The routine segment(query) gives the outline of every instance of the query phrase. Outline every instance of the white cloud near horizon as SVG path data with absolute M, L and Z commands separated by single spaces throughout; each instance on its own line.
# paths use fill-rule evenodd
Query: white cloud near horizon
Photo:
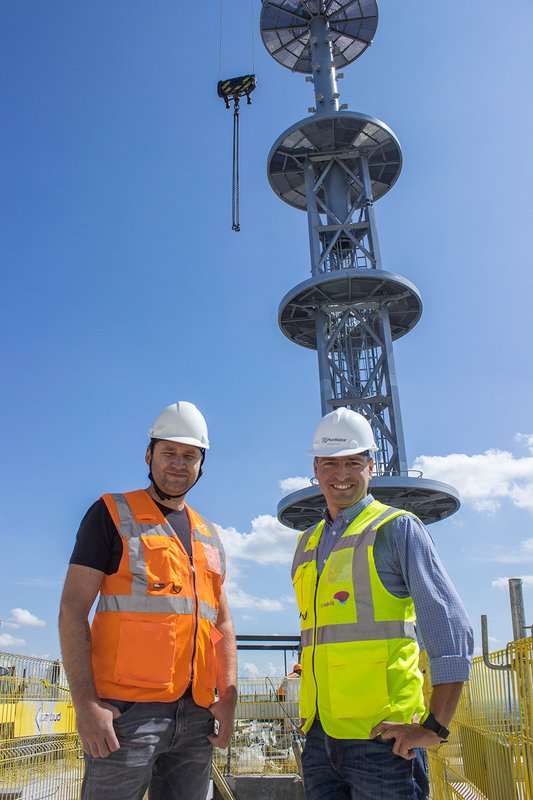
M 46 626 L 46 622 L 40 619 L 34 614 L 27 609 L 17 607 L 11 609 L 11 616 L 7 621 L 3 622 L 3 626 L 11 628 L 28 627 L 42 627 Z
M 26 641 L 24 639 L 15 637 L 10 634 L 6 633 L 0 633 L 0 647 L 7 647 L 22 646 L 26 645 Z
M 500 577 L 492 581 L 491 586 L 494 588 L 503 589 L 507 589 L 508 585 L 509 577 Z M 520 577 L 524 585 L 529 586 L 533 586 L 533 575 L 521 575 Z
M 277 612 L 282 610 L 283 606 L 280 600 L 269 598 L 263 598 L 254 596 L 246 592 L 242 589 L 228 581 L 225 586 L 228 602 L 231 609 L 252 609 L 269 612 Z
M 232 527 L 226 528 L 219 527 L 221 538 L 229 560 L 238 559 L 254 562 L 260 564 L 289 564 L 292 560 L 297 539 L 297 534 L 292 530 L 281 524 L 275 516 L 264 514 L 252 519 L 250 533 L 241 533 Z
M 272 662 L 268 662 L 266 668 L 261 668 L 261 673 L 258 667 L 254 662 L 245 662 L 239 665 L 239 676 L 255 678 L 258 677 L 264 678 L 265 677 L 283 677 L 284 673 L 283 669 L 279 666 L 275 666 Z
M 521 541 L 516 549 L 512 550 L 507 549 L 502 545 L 497 546 L 488 551 L 484 550 L 480 560 L 487 561 L 511 564 L 533 562 L 533 538 L 529 538 Z
M 294 476 L 279 481 L 279 487 L 284 495 L 304 488 L 308 488 L 311 484 L 310 478 L 303 476 Z
M 507 451 L 490 449 L 481 454 L 471 455 L 455 453 L 444 456 L 436 456 L 422 455 L 417 457 L 413 465 L 414 469 L 422 471 L 424 477 L 442 481 L 454 486 L 459 490 L 461 501 L 472 505 L 474 509 L 481 512 L 494 513 L 500 508 L 502 500 L 508 499 L 517 507 L 533 513 L 533 434 L 525 434 L 517 433 L 514 439 L 526 446 L 531 456 L 518 457 Z

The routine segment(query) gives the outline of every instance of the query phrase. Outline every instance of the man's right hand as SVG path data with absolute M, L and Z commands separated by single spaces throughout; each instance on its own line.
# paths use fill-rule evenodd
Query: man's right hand
M 113 720 L 120 715 L 120 711 L 114 705 L 97 700 L 76 709 L 76 721 L 83 748 L 86 753 L 96 758 L 105 758 L 113 752 L 118 750 L 120 746 L 113 727 Z

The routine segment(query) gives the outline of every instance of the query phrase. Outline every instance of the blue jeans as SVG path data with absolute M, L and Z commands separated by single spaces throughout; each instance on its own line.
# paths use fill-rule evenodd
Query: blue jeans
M 197 706 L 189 694 L 176 701 L 168 703 L 134 703 L 110 699 L 105 700 L 118 708 L 122 713 L 114 721 L 115 731 L 121 747 L 106 758 L 94 758 L 85 754 L 86 768 L 82 786 L 81 800 L 141 800 L 149 787 L 149 800 L 205 800 L 208 791 L 211 769 L 212 746 L 206 737 L 214 730 L 214 718 L 208 709 Z
M 413 775 L 415 762 L 406 760 L 392 753 L 393 741 L 384 741 L 379 737 L 373 740 L 335 739 L 325 733 L 319 721 L 316 719 L 306 737 L 302 758 L 304 783 L 306 800 L 400 800 L 418 800 L 421 796 Z M 416 768 L 421 769 L 419 761 Z

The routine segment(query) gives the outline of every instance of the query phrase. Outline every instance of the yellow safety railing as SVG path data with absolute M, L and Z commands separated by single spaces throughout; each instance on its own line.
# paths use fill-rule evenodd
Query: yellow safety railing
M 481 657 L 474 659 L 470 683 L 466 685 L 451 728 L 450 740 L 436 751 L 428 751 L 432 800 L 531 800 L 533 796 L 533 656 L 532 638 L 510 643 L 505 649 L 490 654 L 491 662 L 509 668 L 497 671 L 488 668 Z M 0 796 L 21 800 L 39 800 L 50 797 L 59 800 L 74 800 L 78 798 L 83 769 L 82 751 L 75 729 L 75 719 L 62 664 L 57 661 L 0 653 Z M 235 729 L 230 746 L 225 750 L 215 750 L 214 761 L 222 775 L 271 774 L 298 774 L 299 739 L 295 725 L 298 719 L 298 679 L 253 678 L 240 680 Z
M 465 685 L 459 706 L 451 726 L 451 739 L 436 752 L 428 751 L 433 800 L 531 800 L 533 796 L 533 748 L 532 729 L 533 655 L 532 638 L 528 638 L 510 643 L 505 649 L 490 654 L 491 662 L 509 669 L 497 670 L 488 669 L 481 657 L 474 658 L 470 682 Z
M 78 797 L 83 770 L 82 752 L 75 727 L 75 718 L 62 662 L 4 653 L 0 653 L 0 796 L 16 800 L 40 800 L 46 798 L 61 800 L 74 800 Z

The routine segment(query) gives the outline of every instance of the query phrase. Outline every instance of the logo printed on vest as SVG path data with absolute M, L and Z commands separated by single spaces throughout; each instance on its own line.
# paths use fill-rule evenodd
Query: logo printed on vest
M 334 599 L 335 599 L 342 605 L 344 605 L 347 601 L 350 596 L 350 593 L 346 591 L 339 591 L 334 595 Z

